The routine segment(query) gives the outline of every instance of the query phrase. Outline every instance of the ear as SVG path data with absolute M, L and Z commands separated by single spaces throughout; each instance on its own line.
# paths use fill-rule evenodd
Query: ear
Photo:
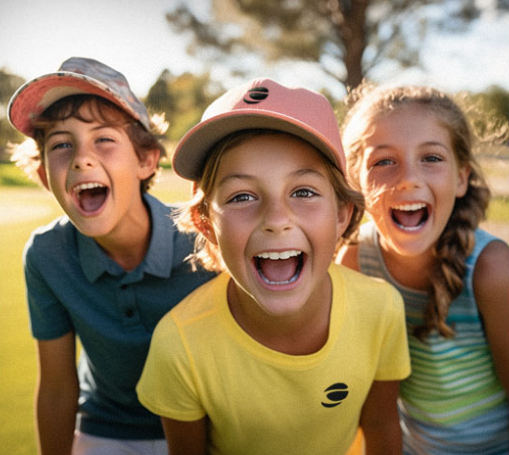
M 156 171 L 158 166 L 160 154 L 160 150 L 156 148 L 149 150 L 144 152 L 142 157 L 139 163 L 139 179 L 144 180 L 148 178 L 153 175 Z
M 353 212 L 354 207 L 352 203 L 343 203 L 338 208 L 337 219 L 338 239 L 343 235 L 347 228 L 350 222 Z
M 469 179 L 471 171 L 471 166 L 466 165 L 458 169 L 458 183 L 456 191 L 456 197 L 459 198 L 463 197 L 466 193 L 468 189 L 469 183 Z
M 50 191 L 47 175 L 45 167 L 43 163 L 41 161 L 41 163 L 37 169 L 37 174 L 43 186 L 49 191 Z
M 192 219 L 193 223 L 198 230 L 208 241 L 217 246 L 218 244 L 217 238 L 214 230 L 212 224 L 207 216 L 200 212 L 200 211 L 196 205 L 192 210 Z

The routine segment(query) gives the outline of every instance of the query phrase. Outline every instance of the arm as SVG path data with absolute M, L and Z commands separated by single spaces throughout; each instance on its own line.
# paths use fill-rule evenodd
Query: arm
M 162 417 L 162 424 L 168 444 L 169 453 L 172 455 L 206 455 L 206 418 L 195 421 L 188 422 L 180 421 Z
M 507 396 L 509 397 L 509 306 L 508 298 L 509 294 L 509 246 L 497 241 L 488 244 L 479 257 L 475 266 L 473 281 L 474 281 L 474 291 L 478 307 L 483 319 L 486 333 L 495 365 L 496 372 L 505 390 Z
M 366 455 L 402 454 L 402 438 L 396 402 L 399 391 L 399 381 L 374 381 L 362 410 L 360 425 L 364 433 L 366 450 Z
M 56 454 L 65 455 L 71 453 L 73 441 L 79 393 L 79 385 L 77 375 L 75 359 L 75 335 L 73 331 L 55 340 L 39 341 L 37 345 L 38 349 L 39 371 L 36 395 L 36 420 L 38 435 L 39 453 L 43 455 Z

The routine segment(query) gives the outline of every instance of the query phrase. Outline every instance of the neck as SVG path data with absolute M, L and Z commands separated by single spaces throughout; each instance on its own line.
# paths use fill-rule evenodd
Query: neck
M 385 265 L 390 274 L 399 284 L 412 289 L 428 291 L 430 284 L 430 273 L 433 268 L 435 260 L 431 252 L 429 254 L 425 254 L 415 257 L 408 257 L 399 255 L 392 251 L 390 252 L 382 249 L 382 254 Z
M 108 235 L 103 237 L 95 238 L 96 241 L 110 258 L 122 267 L 126 271 L 134 270 L 144 259 L 149 247 L 151 236 L 151 222 L 149 213 L 147 208 L 143 204 L 143 208 L 136 217 L 131 217 L 128 222 L 118 227 Z
M 264 346 L 275 351 L 291 355 L 308 355 L 317 352 L 326 344 L 329 333 L 330 315 L 332 303 L 332 285 L 328 277 L 328 286 L 322 297 L 308 303 L 302 311 L 288 316 L 273 316 L 264 312 L 252 298 L 246 294 L 231 279 L 228 288 L 228 301 L 231 313 L 238 324 L 248 335 Z

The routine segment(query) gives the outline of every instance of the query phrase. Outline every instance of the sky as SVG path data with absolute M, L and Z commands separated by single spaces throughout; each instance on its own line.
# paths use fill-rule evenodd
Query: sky
M 200 72 L 201 65 L 187 58 L 182 40 L 172 32 L 165 19 L 165 13 L 172 0 L 0 0 L 0 66 L 28 80 L 43 74 L 56 71 L 62 61 L 72 56 L 90 57 L 101 61 L 120 71 L 127 77 L 134 92 L 143 98 L 165 68 L 176 74 L 186 71 Z M 434 36 L 426 41 L 422 58 L 427 71 L 411 70 L 403 73 L 386 68 L 373 75 L 380 82 L 430 84 L 448 91 L 472 90 L 480 91 L 491 85 L 500 85 L 509 91 L 509 13 L 501 21 L 488 16 L 474 26 L 470 35 Z M 317 89 L 318 73 L 307 63 L 285 72 L 276 67 L 271 70 L 273 74 L 252 74 L 252 76 L 271 76 L 287 84 L 302 84 Z M 193 5 L 201 6 L 202 0 L 193 0 Z

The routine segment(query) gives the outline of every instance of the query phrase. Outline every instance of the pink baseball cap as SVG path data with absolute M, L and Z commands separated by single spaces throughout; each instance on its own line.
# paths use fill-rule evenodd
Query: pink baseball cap
M 178 144 L 173 157 L 173 168 L 177 174 L 186 179 L 196 181 L 200 179 L 207 156 L 214 144 L 229 134 L 242 130 L 257 129 L 270 129 L 292 134 L 306 141 L 315 147 L 345 173 L 345 157 L 341 142 L 337 120 L 329 102 L 322 94 L 299 87 L 286 87 L 270 79 L 256 79 L 228 91 L 212 103 L 205 111 L 200 122 L 187 132 Z
M 33 120 L 39 116 L 42 112 L 58 100 L 71 95 L 82 94 L 96 95 L 111 101 L 141 123 L 145 129 L 150 130 L 150 121 L 146 106 L 132 93 L 127 80 L 123 74 L 100 62 L 92 59 L 77 57 L 72 57 L 62 63 L 57 72 L 44 75 L 34 79 L 21 86 L 11 98 L 8 108 L 8 117 L 13 127 L 30 137 L 34 136 Z

